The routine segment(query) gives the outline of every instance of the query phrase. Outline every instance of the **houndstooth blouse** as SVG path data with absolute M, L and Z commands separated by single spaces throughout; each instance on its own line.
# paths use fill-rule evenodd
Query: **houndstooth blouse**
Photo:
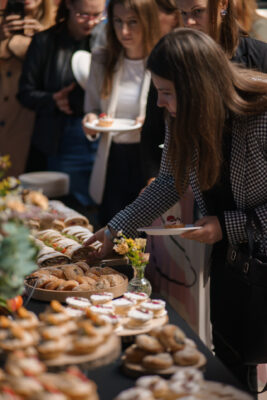
M 231 185 L 236 207 L 236 211 L 225 210 L 224 215 L 228 240 L 232 245 L 248 241 L 245 228 L 246 220 L 246 211 L 254 210 L 260 221 L 261 229 L 255 233 L 256 240 L 260 242 L 262 250 L 267 254 L 267 112 L 257 116 L 237 117 L 233 118 L 230 170 Z M 167 152 L 171 133 L 166 129 L 165 141 L 160 170 L 158 177 L 144 191 L 137 199 L 114 217 L 107 225 L 118 231 L 122 230 L 126 236 L 135 237 L 138 233 L 136 229 L 143 226 L 149 226 L 155 219 L 166 211 L 179 200 L 170 164 L 167 158 Z M 197 175 L 195 171 L 191 169 L 190 176 L 190 183 L 201 213 L 207 216 L 207 209 L 200 189 Z

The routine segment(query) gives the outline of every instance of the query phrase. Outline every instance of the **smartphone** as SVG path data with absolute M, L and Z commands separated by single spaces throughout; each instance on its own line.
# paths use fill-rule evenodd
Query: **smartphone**
M 9 15 L 18 15 L 23 19 L 25 15 L 24 10 L 24 0 L 8 0 L 6 7 L 4 11 L 4 15 L 5 17 Z M 22 34 L 24 33 L 23 29 L 21 30 L 16 31 L 16 34 Z

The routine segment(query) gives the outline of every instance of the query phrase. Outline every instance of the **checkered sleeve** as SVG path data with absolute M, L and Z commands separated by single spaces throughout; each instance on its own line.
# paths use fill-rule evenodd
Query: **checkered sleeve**
M 161 165 L 158 177 L 140 194 L 134 202 L 129 205 L 123 210 L 116 214 L 114 218 L 107 225 L 117 231 L 122 230 L 125 235 L 129 237 L 136 237 L 138 233 L 136 229 L 143 226 L 148 226 L 158 217 L 166 211 L 179 200 L 178 194 L 175 188 L 175 183 L 170 163 L 167 156 L 167 152 L 169 143 L 169 132 L 166 127 L 166 132 Z
M 267 112 L 256 117 L 252 117 L 247 120 L 247 126 L 246 145 L 247 153 L 250 157 L 246 160 L 246 195 L 250 197 L 251 204 L 249 208 L 258 218 L 259 226 L 254 223 L 254 235 L 256 242 L 260 243 L 260 247 L 267 255 Z M 234 211 L 224 211 L 226 229 L 229 242 L 233 244 L 237 244 L 241 242 L 247 242 L 246 225 L 247 215 L 245 210 L 238 210 Z

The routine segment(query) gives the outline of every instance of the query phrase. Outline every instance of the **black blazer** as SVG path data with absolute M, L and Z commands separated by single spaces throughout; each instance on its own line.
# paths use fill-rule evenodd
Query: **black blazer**
M 71 59 L 74 52 L 78 50 L 90 50 L 97 35 L 91 35 L 82 40 L 78 41 L 71 37 L 68 32 L 66 25 L 64 23 L 52 27 L 35 35 L 29 47 L 23 67 L 22 73 L 19 84 L 18 100 L 26 107 L 35 111 L 36 116 L 32 141 L 32 145 L 46 155 L 51 155 L 56 154 L 60 140 L 65 115 L 57 108 L 52 96 L 56 92 L 75 81 L 71 66 Z M 74 116 L 83 116 L 84 90 L 76 83 L 76 87 L 69 95 L 70 106 Z
M 162 149 L 159 148 L 159 145 L 164 143 L 165 133 L 164 110 L 161 108 L 157 107 L 157 92 L 152 82 L 151 84 L 148 97 L 146 112 L 146 117 L 141 134 L 141 144 L 140 148 L 141 154 L 142 171 L 144 176 L 145 181 L 158 175 L 162 153 Z M 267 44 L 263 42 L 247 37 L 241 37 L 235 56 L 232 59 L 233 62 L 239 63 L 250 69 L 256 69 L 261 71 L 267 73 Z

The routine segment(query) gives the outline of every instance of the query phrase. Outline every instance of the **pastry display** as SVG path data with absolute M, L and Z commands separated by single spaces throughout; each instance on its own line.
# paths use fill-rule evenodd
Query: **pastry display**
M 37 232 L 36 235 L 37 239 L 41 240 L 45 245 L 63 254 L 73 261 L 86 260 L 91 251 L 98 249 L 102 244 L 98 241 L 87 247 L 83 247 L 81 242 L 74 236 L 70 238 L 64 235 L 63 231 L 61 232 L 51 229 L 46 230 Z
M 123 359 L 126 372 L 135 371 L 137 375 L 141 375 L 147 372 L 152 372 L 162 374 L 170 374 L 175 372 L 177 368 L 193 366 L 199 367 L 204 365 L 206 360 L 203 354 L 198 351 L 193 341 L 192 345 L 190 341 L 186 341 L 186 337 L 183 331 L 178 327 L 172 324 L 168 324 L 163 326 L 152 329 L 149 333 L 137 335 L 135 339 L 135 343 L 126 350 Z
M 234 387 L 220 383 L 208 381 L 204 380 L 203 374 L 197 369 L 191 367 L 186 369 L 181 369 L 171 376 L 171 380 L 166 380 L 159 376 L 155 375 L 139 377 L 136 381 L 136 386 L 132 388 L 123 391 L 113 400 L 177 400 L 194 400 L 205 399 L 219 400 L 223 398 L 225 400 L 252 400 L 252 397 L 246 393 L 234 388 Z
M 162 311 L 162 306 L 164 311 L 163 316 L 155 316 L 153 312 L 148 310 L 142 309 L 140 299 L 146 300 L 146 302 L 151 301 L 147 295 L 143 296 L 136 293 L 132 297 L 130 292 L 125 292 L 122 298 L 113 299 L 113 294 L 108 292 L 103 292 L 90 295 L 90 300 L 77 297 L 70 297 L 66 299 L 67 304 L 74 309 L 78 309 L 82 312 L 88 309 L 95 314 L 111 323 L 115 329 L 115 332 L 120 336 L 129 336 L 140 333 L 149 331 L 155 327 L 165 324 L 168 320 L 167 313 L 165 309 L 165 302 L 159 300 L 155 300 L 156 302 L 160 302 Z M 105 272 L 112 272 L 111 268 L 108 267 L 104 268 Z M 92 269 L 93 269 L 95 273 L 99 273 L 99 267 Z M 128 298 L 132 298 L 132 300 L 128 300 Z
M 106 114 L 105 113 L 101 113 L 98 118 L 98 120 L 96 126 L 107 127 L 109 127 L 113 125 L 114 120 Z
M 24 399 L 29 400 L 98 400 L 97 389 L 96 385 L 93 381 L 88 379 L 77 367 L 71 367 L 59 373 L 53 373 L 47 372 L 45 364 L 35 357 L 27 355 L 24 351 L 16 351 L 7 358 L 4 370 L 1 370 L 0 389 L 0 398 L 7 400 L 20 400 Z
M 87 362 L 96 358 L 98 363 L 102 356 L 104 361 L 107 355 L 111 354 L 117 357 L 120 350 L 120 344 L 119 340 L 113 333 L 113 324 L 106 320 L 99 317 L 87 309 L 85 313 L 73 315 L 69 310 L 54 299 L 42 314 L 40 312 L 39 319 L 35 316 L 37 320 L 38 324 L 30 317 L 32 313 L 21 307 L 15 315 L 13 320 L 6 317 L 1 317 L 0 322 L 0 350 L 4 356 L 15 350 L 23 350 L 29 356 L 36 355 L 48 365 L 63 365 L 67 364 Z M 27 369 L 27 361 L 21 362 L 17 367 Z M 29 321 L 31 325 L 21 324 L 22 321 Z M 36 371 L 39 370 L 39 364 L 36 364 Z M 8 369 L 13 368 L 8 363 Z
M 124 291 L 127 286 L 128 281 L 126 277 L 115 270 L 107 267 L 90 267 L 85 261 L 79 261 L 75 263 L 43 267 L 29 275 L 26 279 L 28 288 L 35 287 L 34 297 L 40 295 L 39 289 L 44 293 L 49 290 L 57 293 L 64 292 L 64 296 L 58 299 L 62 301 L 69 297 L 68 292 L 77 292 L 77 295 L 67 300 L 67 302 L 72 308 L 84 309 L 88 304 L 91 305 L 85 297 L 89 297 L 94 294 L 92 298 L 92 303 L 96 306 L 109 302 L 115 295 L 120 296 Z M 105 290 L 114 290 L 114 293 L 105 293 Z M 79 292 L 83 293 L 83 299 L 79 298 Z M 46 299 L 45 295 L 42 299 Z

